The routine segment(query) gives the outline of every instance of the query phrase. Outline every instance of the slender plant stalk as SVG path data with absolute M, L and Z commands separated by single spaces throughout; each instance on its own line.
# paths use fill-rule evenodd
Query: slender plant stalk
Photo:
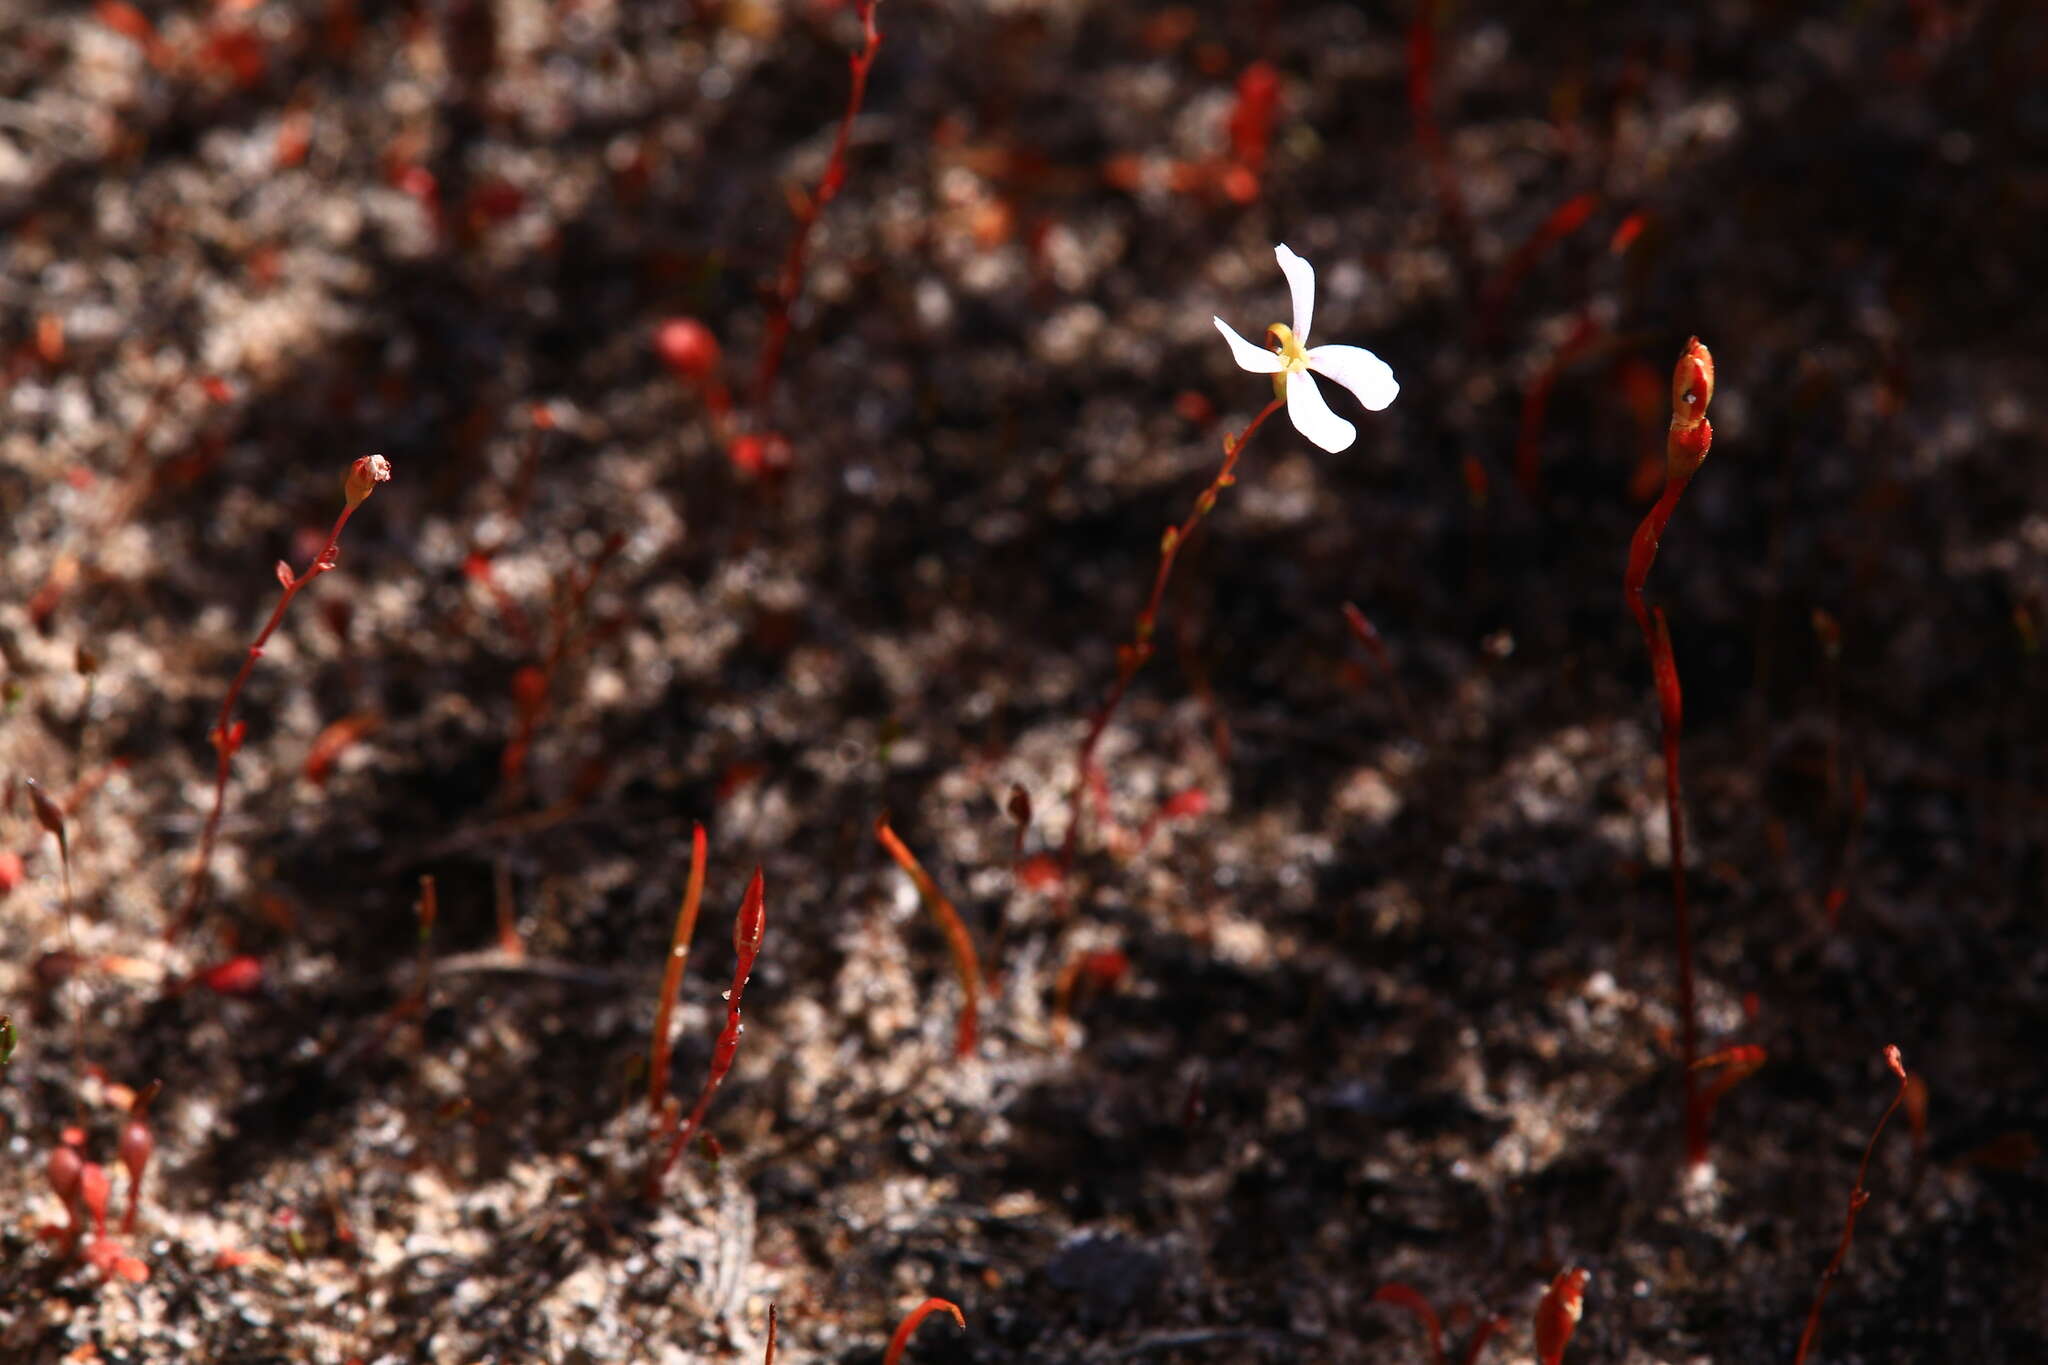
M 743 1029 L 741 1012 L 742 996 L 756 960 L 765 928 L 765 905 L 763 872 L 757 867 L 746 889 L 734 926 L 735 969 L 727 997 L 727 1021 L 715 1044 L 707 1080 L 687 1119 L 677 1128 L 659 1165 L 649 1171 L 646 1196 L 651 1200 L 659 1197 L 662 1181 L 699 1130 L 713 1098 L 733 1064 Z
M 1885 1063 L 1900 1082 L 1899 1088 L 1878 1121 L 1865 1148 L 1848 1202 L 1841 1237 L 1834 1255 L 1821 1276 L 1795 1356 L 1794 1365 L 1803 1365 L 1818 1336 L 1821 1312 L 1829 1289 L 1840 1271 L 1850 1250 L 1857 1216 L 1870 1197 L 1865 1184 L 1874 1149 L 1887 1123 L 1906 1097 L 1911 1081 L 1898 1046 L 1888 1045 L 1884 1050 Z
M 676 918 L 660 990 L 649 1054 L 648 1107 L 654 1114 L 661 1114 L 668 1086 L 672 1039 L 672 1015 L 687 961 L 702 898 L 707 858 L 706 835 L 701 822 L 693 825 L 691 858 L 686 887 Z
M 279 560 L 276 571 L 283 593 L 266 624 L 248 649 L 227 693 L 209 736 L 218 756 L 214 797 L 191 870 L 185 902 L 165 937 L 175 939 L 189 926 L 201 908 L 207 885 L 207 874 L 223 811 L 232 762 L 245 736 L 247 722 L 233 722 L 234 710 L 253 668 L 296 595 L 320 575 L 336 567 L 340 535 L 354 512 L 379 484 L 389 480 L 392 468 L 382 455 L 368 455 L 354 461 L 345 480 L 345 505 L 334 523 L 325 546 L 296 576 L 285 561 Z
M 827 165 L 815 190 L 798 206 L 796 227 L 780 273 L 773 307 L 767 319 L 754 379 L 753 407 L 757 413 L 763 411 L 780 367 L 791 325 L 791 314 L 804 282 L 810 239 L 817 222 L 844 185 L 847 172 L 847 154 L 852 129 L 864 101 L 869 74 L 882 40 L 874 18 L 878 0 L 856 0 L 856 12 L 863 28 L 863 48 L 849 57 L 851 81 L 847 104 L 837 130 Z
M 963 1332 L 966 1327 L 964 1316 L 956 1304 L 944 1299 L 935 1297 L 926 1299 L 902 1319 L 892 1336 L 884 1356 L 884 1365 L 899 1365 L 909 1341 L 923 1321 L 932 1314 L 942 1312 L 950 1314 Z
M 978 1010 L 982 987 L 982 975 L 973 943 L 964 921 L 911 851 L 894 832 L 885 816 L 876 823 L 876 837 L 900 868 L 913 880 L 921 899 L 944 933 L 963 992 L 963 1007 L 957 1024 L 955 1058 L 964 1058 L 973 1054 L 978 1034 Z
M 1709 350 L 1692 337 L 1675 368 L 1671 390 L 1672 414 L 1666 442 L 1666 485 L 1657 502 L 1641 522 L 1633 537 L 1624 580 L 1624 599 L 1643 636 L 1659 698 L 1677 950 L 1682 1071 L 1685 1100 L 1686 1149 L 1690 1164 L 1704 1164 L 1708 1152 L 1706 1111 L 1701 1103 L 1697 1072 L 1698 1044 L 1691 923 L 1687 892 L 1679 756 L 1682 727 L 1682 696 L 1667 623 L 1660 607 L 1653 618 L 1643 600 L 1643 587 L 1678 501 L 1710 451 L 1713 429 L 1705 414 L 1714 390 L 1714 363 Z
M 32 807 L 39 824 L 56 839 L 59 848 L 63 895 L 62 904 L 72 976 L 83 978 L 84 964 L 79 952 L 75 933 L 73 892 L 67 828 L 62 807 L 48 796 L 35 778 L 25 780 Z M 74 1082 L 77 1074 L 82 1074 L 85 1062 L 84 1027 L 84 1003 L 78 1002 L 74 1012 L 72 1031 Z M 81 1093 L 77 1098 L 81 1120 L 84 1112 L 84 1101 Z
M 1096 748 L 1137 673 L 1152 655 L 1159 609 L 1181 549 L 1213 509 L 1221 491 L 1234 484 L 1236 464 L 1247 441 L 1269 417 L 1284 405 L 1284 396 L 1277 395 L 1241 431 L 1224 437 L 1224 458 L 1215 476 L 1200 494 L 1187 518 L 1180 525 L 1168 527 L 1161 539 L 1160 556 L 1149 597 L 1137 617 L 1130 643 L 1118 647 L 1116 680 L 1092 718 L 1077 755 L 1075 788 L 1070 803 L 1070 817 L 1060 853 L 1059 868 L 1063 882 L 1071 871 L 1077 849 Z

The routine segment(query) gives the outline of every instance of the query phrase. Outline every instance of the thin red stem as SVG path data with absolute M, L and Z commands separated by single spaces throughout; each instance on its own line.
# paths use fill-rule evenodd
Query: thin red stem
M 939 1312 L 949 1313 L 964 1332 L 966 1325 L 964 1317 L 957 1305 L 947 1300 L 934 1297 L 925 1300 L 904 1317 L 893 1334 L 884 1356 L 884 1365 L 898 1365 L 911 1338 L 926 1317 Z
M 1708 1160 L 1707 1115 L 1696 1072 L 1698 1044 L 1691 921 L 1686 886 L 1684 828 L 1679 758 L 1682 729 L 1682 694 L 1668 626 L 1661 608 L 1653 616 L 1643 600 L 1643 588 L 1676 505 L 1712 447 L 1712 426 L 1705 416 L 1714 388 L 1714 362 L 1706 347 L 1693 337 L 1675 367 L 1671 392 L 1672 415 L 1666 440 L 1666 485 L 1658 501 L 1644 517 L 1633 536 L 1624 579 L 1624 600 L 1643 635 L 1659 700 L 1674 909 L 1687 1158 L 1696 1167 Z
M 166 938 L 176 939 L 198 914 L 206 888 L 207 874 L 224 809 L 226 791 L 234 755 L 240 745 L 240 738 L 229 729 L 234 710 L 257 661 L 297 593 L 320 575 L 336 567 L 339 537 L 359 503 L 346 504 L 334 523 L 325 547 L 301 572 L 283 585 L 282 595 L 264 627 L 246 651 L 246 655 L 227 692 L 210 734 L 217 753 L 216 778 L 213 803 L 202 831 L 200 845 L 191 870 L 186 899 Z
M 1070 804 L 1070 816 L 1060 855 L 1060 871 L 1063 881 L 1070 872 L 1076 854 L 1095 750 L 1136 675 L 1153 653 L 1157 616 L 1180 551 L 1213 508 L 1221 491 L 1235 483 L 1235 468 L 1248 439 L 1284 404 L 1284 397 L 1276 396 L 1241 431 L 1225 438 L 1225 456 L 1217 472 L 1182 523 L 1167 530 L 1162 537 L 1159 561 L 1148 599 L 1136 619 L 1131 642 L 1117 649 L 1117 676 L 1104 701 L 1093 716 L 1077 756 L 1076 782 Z
M 978 1036 L 978 1012 L 982 986 L 982 974 L 969 931 L 957 911 L 908 847 L 900 840 L 884 817 L 876 823 L 876 837 L 900 868 L 911 877 L 923 903 L 937 921 L 946 940 L 963 993 L 963 1007 L 956 1029 L 955 1058 L 971 1056 Z
M 707 854 L 706 835 L 701 822 L 693 826 L 691 860 L 684 894 L 676 918 L 661 985 L 649 1056 L 648 1106 L 658 1115 L 666 1095 L 672 1043 L 672 1014 L 681 983 L 700 906 L 706 871 Z
M 1911 1083 L 1898 1048 L 1892 1045 L 1886 1047 L 1884 1055 L 1888 1066 L 1899 1079 L 1899 1088 L 1874 1129 L 1864 1151 L 1846 1210 L 1842 1234 L 1835 1253 L 1821 1276 L 1797 1350 L 1794 1365 L 1803 1365 L 1818 1336 L 1821 1312 L 1829 1289 L 1845 1262 L 1851 1246 L 1857 1216 L 1870 1197 L 1864 1184 L 1875 1147 L 1892 1115 L 1904 1100 Z
M 847 104 L 837 130 L 827 166 L 814 192 L 798 208 L 796 227 L 780 273 L 774 304 L 766 323 L 754 381 L 753 407 L 757 413 L 764 409 L 781 363 L 791 325 L 791 313 L 801 291 L 806 269 L 810 239 L 818 219 L 843 186 L 847 170 L 847 153 L 852 129 L 864 100 L 869 74 L 882 40 L 874 18 L 878 0 L 856 0 L 856 11 L 863 28 L 863 48 L 849 57 L 851 81 Z

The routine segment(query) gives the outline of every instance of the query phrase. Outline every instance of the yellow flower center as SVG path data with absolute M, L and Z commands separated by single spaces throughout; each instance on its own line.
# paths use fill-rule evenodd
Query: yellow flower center
M 1267 341 L 1277 343 L 1279 353 L 1285 361 L 1284 369 L 1272 375 L 1275 397 L 1284 397 L 1286 379 L 1291 373 L 1307 371 L 1309 364 L 1306 350 L 1287 324 L 1274 323 L 1266 330 Z

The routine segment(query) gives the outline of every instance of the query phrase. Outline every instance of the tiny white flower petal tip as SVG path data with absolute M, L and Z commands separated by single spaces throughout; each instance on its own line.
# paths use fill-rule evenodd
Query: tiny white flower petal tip
M 1349 390 L 1369 412 L 1385 410 L 1400 392 L 1391 367 L 1370 351 L 1347 345 L 1307 346 L 1314 305 L 1314 267 L 1284 244 L 1275 246 L 1275 256 L 1291 288 L 1292 329 L 1275 324 L 1268 335 L 1279 334 L 1277 350 L 1251 344 L 1218 317 L 1213 320 L 1243 370 L 1280 376 L 1275 382 L 1284 394 L 1290 417 L 1300 434 L 1332 454 L 1348 448 L 1357 436 L 1354 426 L 1331 411 L 1310 373 L 1320 373 Z

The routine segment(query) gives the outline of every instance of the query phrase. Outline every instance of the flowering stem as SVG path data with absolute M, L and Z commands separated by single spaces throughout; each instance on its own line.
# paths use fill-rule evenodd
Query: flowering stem
M 767 320 L 755 376 L 752 405 L 757 413 L 763 410 L 779 368 L 791 325 L 791 312 L 802 288 L 811 234 L 819 218 L 843 186 L 846 176 L 846 159 L 852 127 L 863 104 L 869 73 L 882 41 L 874 18 L 878 0 L 856 0 L 856 11 L 863 28 L 864 48 L 849 57 L 851 80 L 848 101 L 837 130 L 827 166 L 814 192 L 798 207 L 796 228 L 779 276 L 774 305 Z
M 1693 337 L 1675 368 L 1672 386 L 1672 416 L 1667 437 L 1665 489 L 1633 536 L 1624 582 L 1624 599 L 1644 638 L 1659 699 L 1677 959 L 1687 1159 L 1695 1167 L 1707 1161 L 1707 1106 L 1702 1103 L 1697 1072 L 1698 1045 L 1691 926 L 1685 874 L 1685 849 L 1679 759 L 1682 730 L 1682 695 L 1667 623 L 1661 607 L 1653 616 L 1643 601 L 1643 587 L 1677 503 L 1712 446 L 1712 427 L 1705 415 L 1714 387 L 1714 362 L 1706 347 Z
M 282 559 L 276 569 L 283 592 L 268 621 L 248 649 L 225 697 L 209 736 L 217 753 L 215 795 L 192 867 L 185 902 L 165 937 L 174 940 L 189 926 L 201 907 L 207 884 L 207 872 L 224 809 L 225 795 L 233 758 L 242 743 L 245 723 L 231 724 L 234 710 L 253 668 L 297 593 L 319 576 L 337 566 L 339 539 L 349 519 L 377 484 L 390 479 L 390 465 L 380 456 L 366 456 L 354 462 L 345 485 L 345 505 L 334 523 L 325 547 L 296 576 Z
M 1137 672 L 1153 654 L 1157 616 L 1180 550 L 1212 510 L 1221 491 L 1235 483 L 1235 468 L 1246 442 L 1266 420 L 1284 405 L 1284 396 L 1276 395 L 1242 430 L 1225 438 L 1223 463 L 1182 524 L 1167 529 L 1160 543 L 1160 558 L 1148 600 L 1136 619 L 1132 640 L 1117 650 L 1117 676 L 1107 696 L 1095 713 L 1078 752 L 1075 783 L 1068 826 L 1061 849 L 1059 866 L 1062 879 L 1070 872 L 1077 852 L 1085 799 L 1097 747 Z
M 1803 1365 L 1818 1336 L 1821 1311 L 1830 1286 L 1841 1270 L 1851 1246 L 1857 1216 L 1871 1196 L 1864 1186 L 1875 1146 L 1892 1115 L 1906 1097 L 1911 1083 L 1897 1046 L 1889 1045 L 1883 1050 L 1887 1065 L 1900 1082 L 1899 1088 L 1874 1129 L 1864 1151 L 1847 1206 L 1842 1234 L 1835 1253 L 1821 1276 L 1797 1350 L 1794 1365 Z

